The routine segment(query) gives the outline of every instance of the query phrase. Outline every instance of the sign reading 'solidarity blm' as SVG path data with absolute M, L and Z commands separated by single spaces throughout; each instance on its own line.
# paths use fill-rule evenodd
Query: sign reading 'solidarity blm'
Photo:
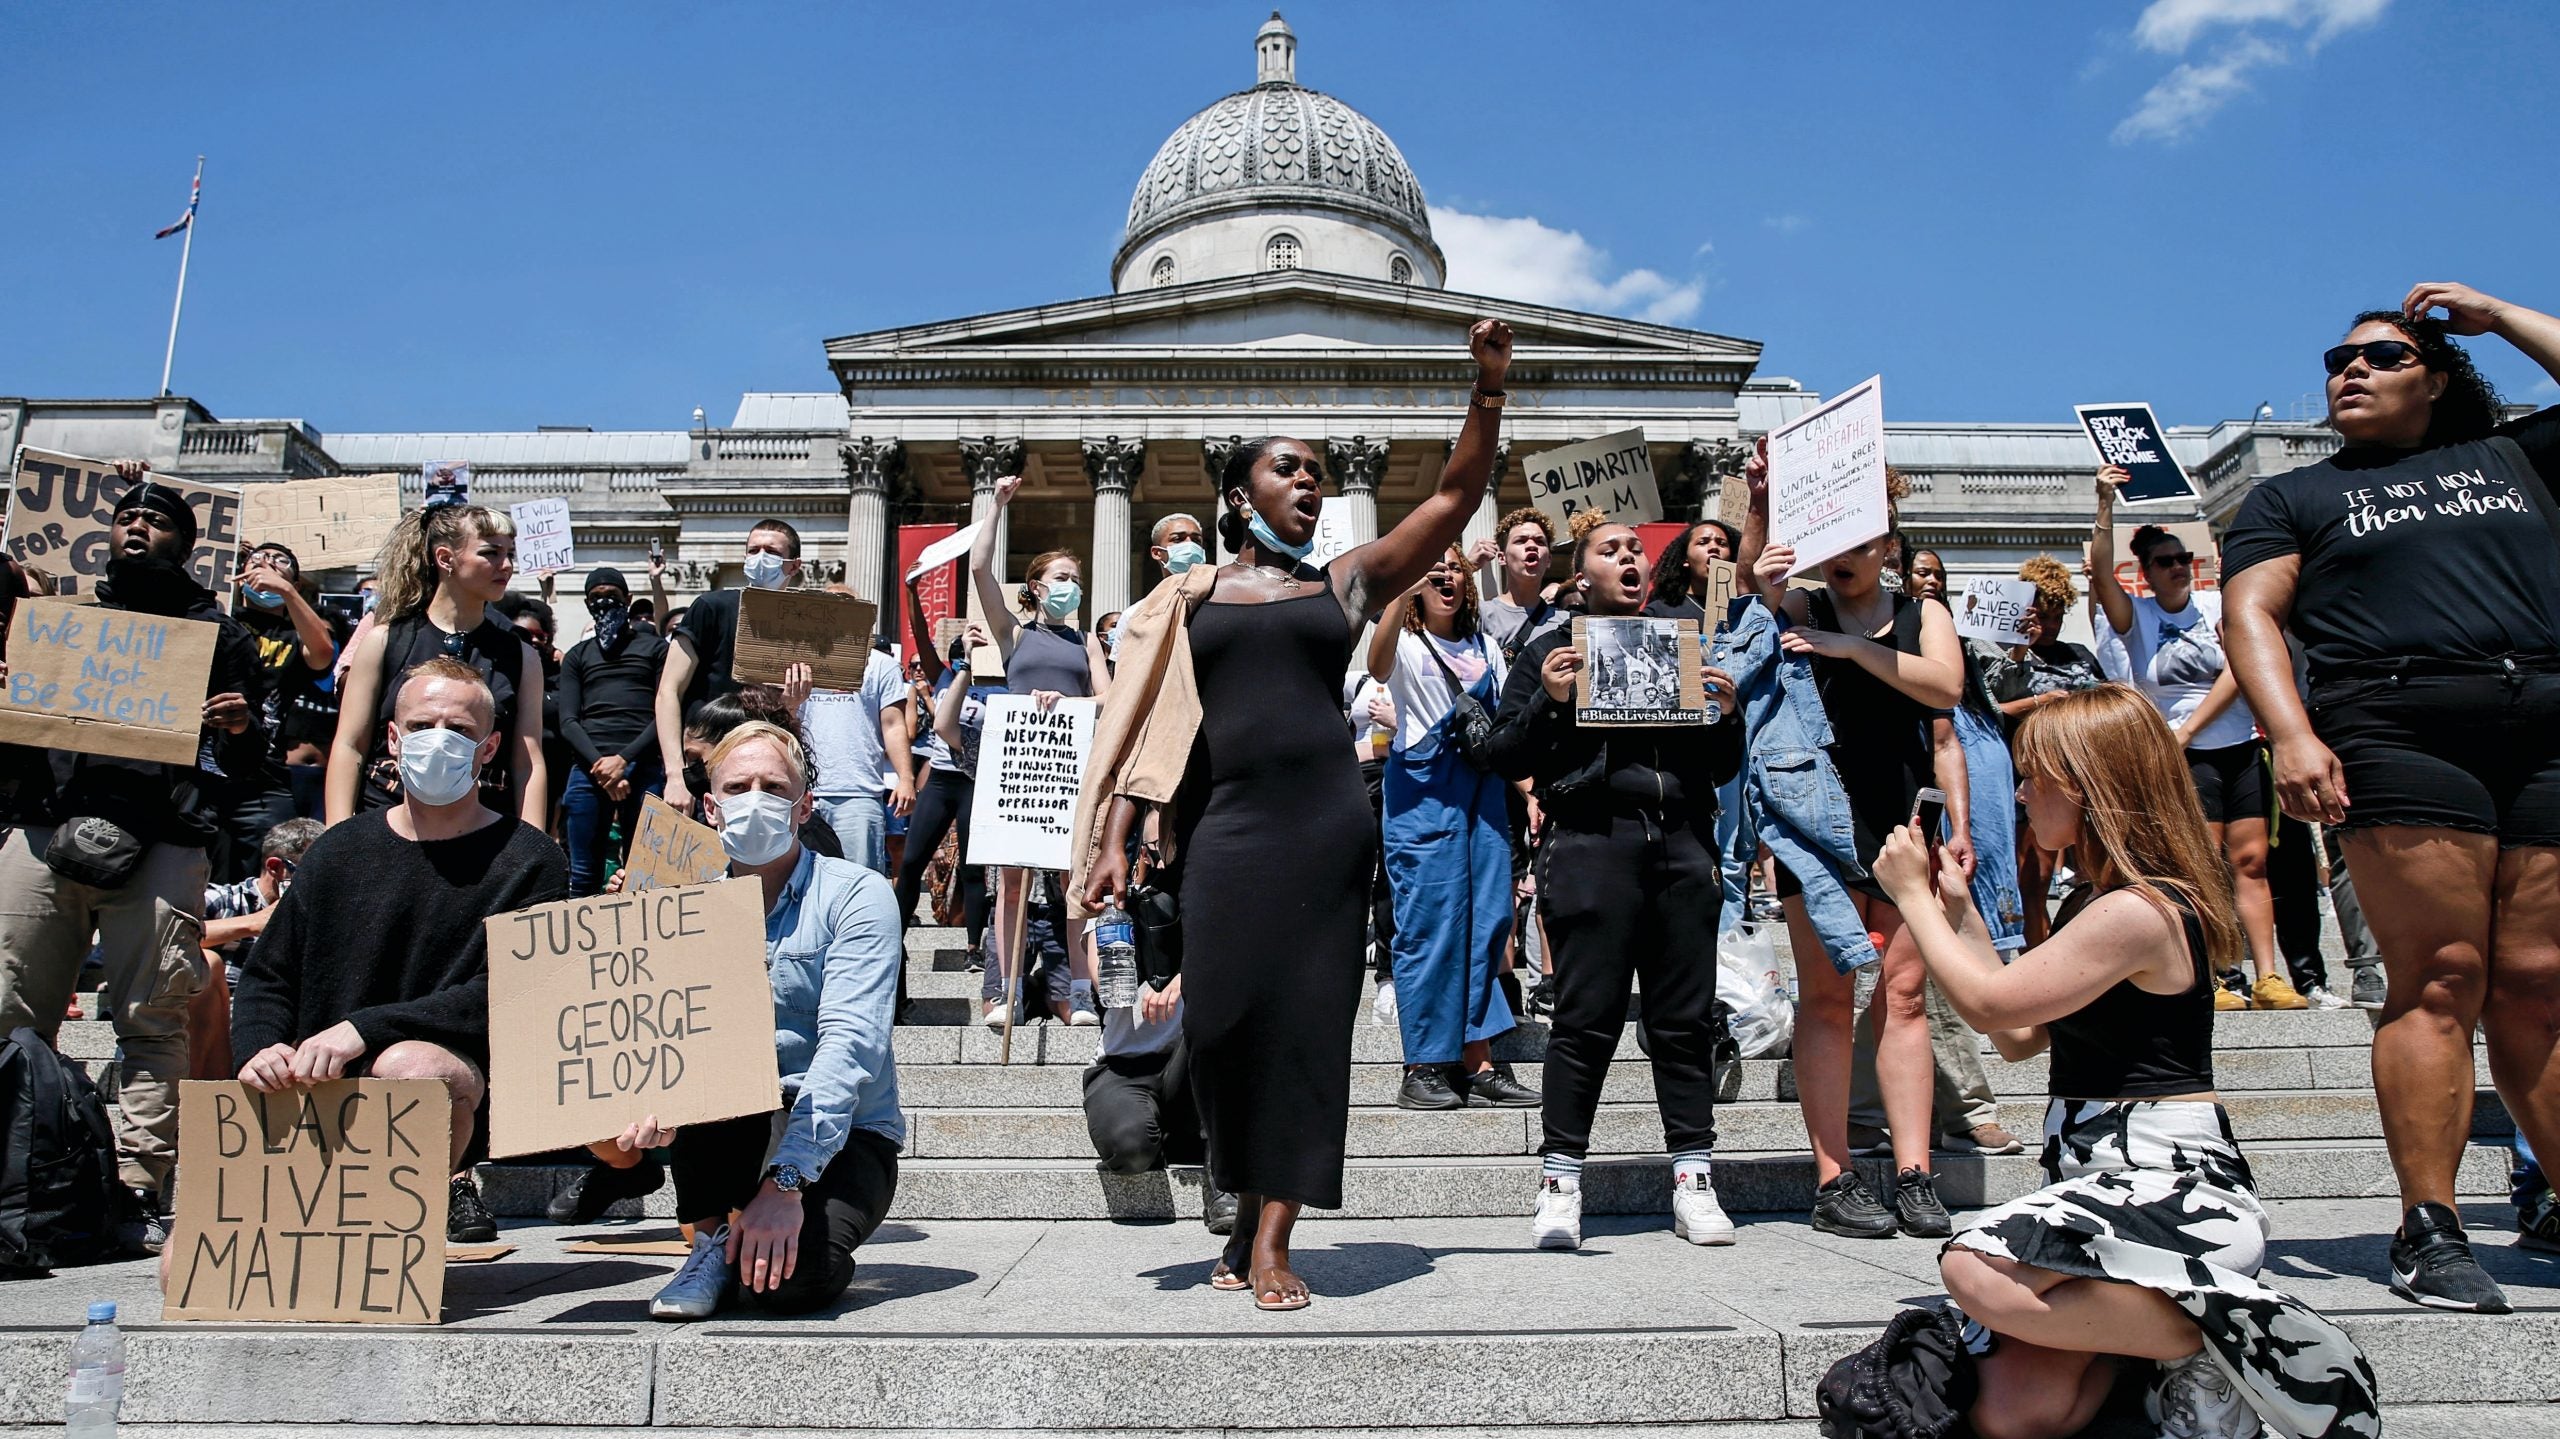
M 12 487 L 6 543 L 10 556 L 53 577 L 61 594 L 90 594 L 114 555 L 110 535 L 115 504 L 132 486 L 109 463 L 23 447 Z M 193 511 L 199 533 L 186 567 L 193 578 L 220 597 L 229 595 L 238 566 L 243 502 L 240 489 L 152 475 L 151 482 L 182 495 Z
M 610 1137 L 649 1115 L 672 1127 L 763 1113 L 779 1108 L 780 1090 L 760 882 L 751 878 L 566 901 L 491 917 L 485 921 L 489 970 L 491 1154 L 503 1158 L 584 1145 Z
M 445 1259 L 452 1104 L 441 1081 L 365 1078 L 262 1093 L 235 1081 L 182 1083 L 176 1214 L 165 1250 L 164 1321 L 280 1321 L 433 1324 L 439 1322 Z
M 1794 548 L 1797 575 L 1887 533 L 1890 525 L 1880 376 L 1875 376 L 1769 433 L 1767 440 L 1770 543 Z
M 1643 432 L 1639 427 L 1533 454 L 1521 462 L 1532 503 L 1553 521 L 1560 535 L 1568 530 L 1573 516 L 1585 510 L 1598 510 L 1614 522 L 1632 525 L 1655 522 L 1663 518 L 1662 503 Z
M 2119 499 L 2132 503 L 2196 498 L 2194 484 L 2170 451 L 2157 419 L 2146 402 L 2075 405 L 2075 414 L 2093 442 L 2102 465 L 2117 465 L 2127 470 L 2130 479 L 2117 490 Z
M 212 658 L 220 631 L 217 624 L 109 608 L 66 599 L 37 598 L 20 601 L 9 633 L 7 682 L 0 689 L 0 742 L 191 766 L 197 761 Z

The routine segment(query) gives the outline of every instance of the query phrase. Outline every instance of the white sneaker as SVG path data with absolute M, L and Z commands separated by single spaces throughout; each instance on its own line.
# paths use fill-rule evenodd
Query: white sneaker
M 988 1031 L 1000 1033 L 1004 1030 L 1006 1021 L 1006 1007 L 1002 1000 L 985 1002 L 982 1006 L 981 1022 Z
M 1395 986 L 1391 980 L 1377 984 L 1371 1008 L 1373 1024 L 1380 1027 L 1392 1027 L 1398 1023 L 1398 1010 Z
M 2315 986 L 2303 994 L 2314 1009 L 2333 1010 L 2350 1007 L 2348 1000 L 2336 995 L 2322 986 Z
M 1532 1223 L 1532 1244 L 1539 1249 L 1578 1250 L 1581 1242 L 1582 1198 L 1577 1180 L 1542 1177 L 1537 1206 Z
M 1736 1243 L 1736 1227 L 1721 1208 L 1709 1176 L 1690 1174 L 1676 1180 L 1672 1200 L 1674 1235 L 1695 1245 L 1723 1246 Z
M 2257 1439 L 2264 1429 L 2259 1417 L 2208 1347 L 2180 1363 L 2160 1365 L 2160 1374 L 2144 1397 L 2146 1414 L 2158 1428 L 2161 1439 Z

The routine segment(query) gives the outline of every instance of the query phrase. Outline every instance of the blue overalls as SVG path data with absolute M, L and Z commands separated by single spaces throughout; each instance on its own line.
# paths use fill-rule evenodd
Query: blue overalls
M 1511 857 L 1502 779 L 1473 766 L 1456 746 L 1453 712 L 1412 748 L 1391 751 L 1382 766 L 1382 825 L 1395 922 L 1393 973 L 1405 1062 L 1414 1066 L 1459 1062 L 1463 1044 L 1492 1038 L 1515 1027 L 1516 1022 L 1495 981 L 1512 931 Z M 1495 704 L 1495 668 L 1491 663 L 1467 691 L 1490 712 Z

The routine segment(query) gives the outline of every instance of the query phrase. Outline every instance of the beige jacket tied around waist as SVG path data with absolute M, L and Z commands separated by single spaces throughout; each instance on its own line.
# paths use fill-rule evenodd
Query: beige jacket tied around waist
M 1122 617 L 1112 678 L 1098 722 L 1076 810 L 1074 864 L 1066 897 L 1071 917 L 1091 917 L 1081 901 L 1086 882 L 1100 850 L 1112 799 L 1123 796 L 1161 809 L 1170 804 L 1186 772 L 1202 717 L 1188 638 L 1188 622 L 1194 610 L 1208 599 L 1216 580 L 1217 568 L 1205 562 L 1166 580 Z

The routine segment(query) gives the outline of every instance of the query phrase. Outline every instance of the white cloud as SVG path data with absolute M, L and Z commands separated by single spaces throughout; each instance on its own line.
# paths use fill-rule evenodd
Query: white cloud
M 2230 32 L 2204 59 L 2182 62 L 2152 86 L 2112 134 L 2118 145 L 2151 140 L 2173 142 L 2189 138 L 2231 101 L 2249 92 L 2251 72 L 2292 63 L 2294 53 L 2268 32 L 2280 30 L 2303 34 L 2303 54 L 2313 54 L 2335 36 L 2377 23 L 2392 0 L 2151 0 L 2135 23 L 2132 38 L 2142 48 L 2162 55 L 2183 55 L 2207 35 Z
M 1811 220 L 1802 214 L 1790 212 L 1763 217 L 1763 226 L 1781 234 L 1795 234 L 1811 226 Z
M 1611 275 L 1608 255 L 1575 231 L 1554 229 L 1534 218 L 1480 215 L 1434 206 L 1431 212 L 1432 231 L 1447 260 L 1448 289 L 1573 309 L 1626 315 L 1654 323 L 1680 323 L 1696 316 L 1706 287 L 1700 278 L 1677 282 L 1652 269 L 1636 268 Z

